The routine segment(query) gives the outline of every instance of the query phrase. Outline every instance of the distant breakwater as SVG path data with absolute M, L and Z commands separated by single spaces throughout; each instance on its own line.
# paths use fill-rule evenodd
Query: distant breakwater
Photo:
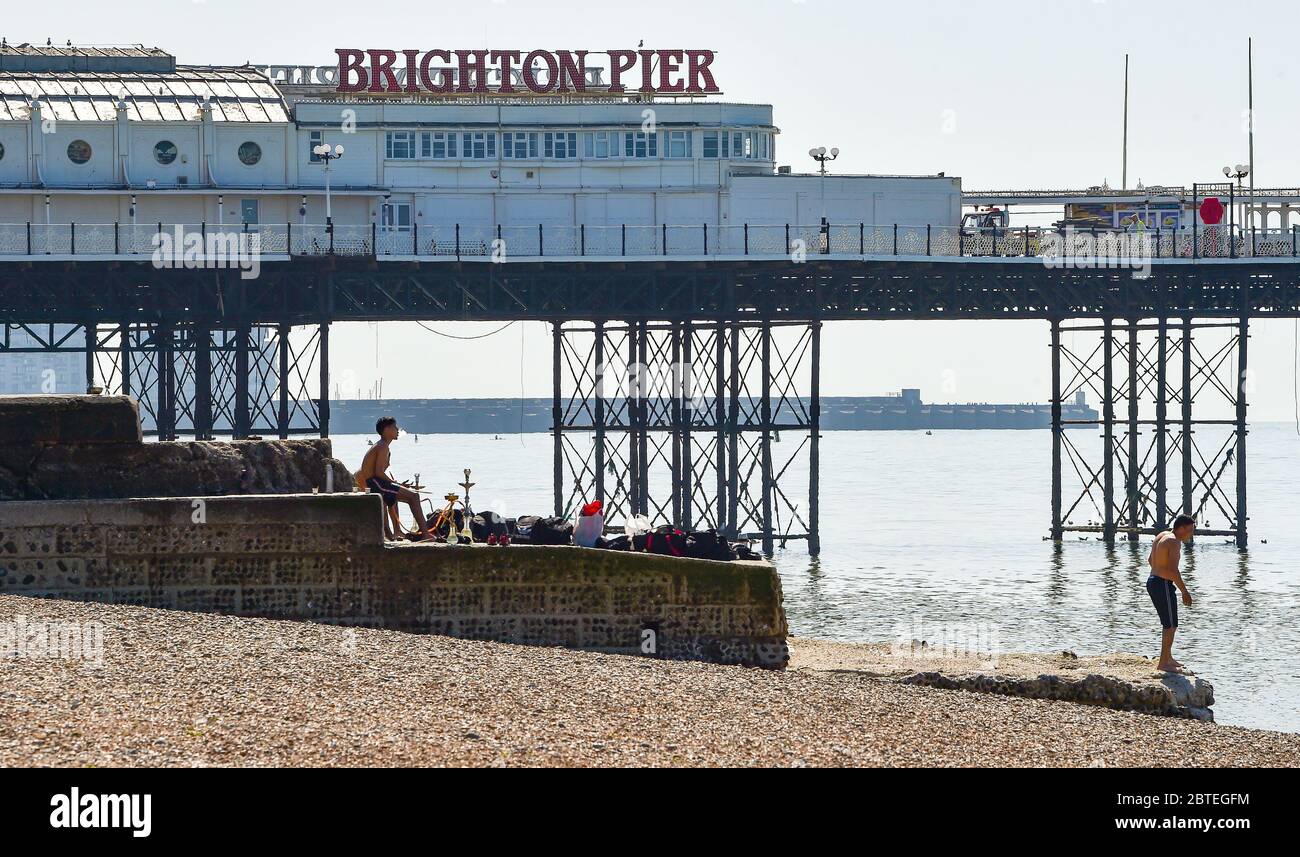
M 331 431 L 336 434 L 371 434 L 379 416 L 395 416 L 404 432 L 434 434 L 486 434 L 549 433 L 552 422 L 552 400 L 543 398 L 502 399 L 353 399 L 331 400 Z M 926 404 L 915 395 L 898 397 L 822 397 L 821 402 L 821 429 L 827 431 L 1012 430 L 1050 429 L 1051 423 L 1051 404 Z M 1097 420 L 1098 412 L 1086 403 L 1063 404 L 1064 420 Z M 778 409 L 774 401 L 774 422 L 792 421 L 791 404 L 785 403 Z M 713 403 L 696 404 L 696 409 L 711 412 Z

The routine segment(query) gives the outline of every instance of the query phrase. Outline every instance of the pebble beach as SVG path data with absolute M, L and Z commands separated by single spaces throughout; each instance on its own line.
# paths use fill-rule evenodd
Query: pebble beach
M 69 622 L 103 631 L 100 662 L 39 657 L 0 657 L 0 766 L 742 766 L 1300 766 L 1300 736 L 1078 705 L 908 686 L 862 674 L 801 669 L 781 672 L 459 640 L 434 636 L 0 595 L 0 622 Z

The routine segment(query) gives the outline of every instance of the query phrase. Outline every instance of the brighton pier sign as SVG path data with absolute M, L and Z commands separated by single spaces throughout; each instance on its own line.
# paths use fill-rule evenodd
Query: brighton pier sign
M 648 94 L 706 95 L 720 93 L 710 68 L 715 56 L 712 50 L 611 50 L 603 52 L 608 58 L 608 83 L 600 82 L 600 75 L 587 68 L 588 51 L 450 50 L 400 50 L 339 48 L 335 51 L 338 58 L 336 90 L 341 93 L 426 93 L 442 94 L 509 93 L 539 94 L 585 92 L 591 87 L 607 93 L 634 92 Z

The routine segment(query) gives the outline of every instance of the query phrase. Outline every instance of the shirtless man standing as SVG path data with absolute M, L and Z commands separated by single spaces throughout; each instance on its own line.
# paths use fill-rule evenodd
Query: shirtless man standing
M 379 494 L 383 499 L 386 511 L 385 532 L 389 533 L 388 514 L 395 519 L 400 531 L 400 520 L 394 511 L 397 501 L 405 502 L 410 506 L 419 534 L 429 537 L 428 527 L 420 508 L 419 494 L 407 487 L 397 483 L 387 474 L 391 461 L 390 445 L 400 434 L 394 417 L 382 417 L 375 425 L 381 440 L 368 451 L 356 476 L 358 486 L 370 492 Z M 393 536 L 399 536 L 396 531 Z
M 1178 625 L 1178 608 L 1175 593 L 1175 586 L 1181 593 L 1183 603 L 1189 607 L 1193 602 L 1179 570 L 1181 543 L 1191 541 L 1195 531 L 1195 519 L 1187 515 L 1181 515 L 1176 518 L 1172 530 L 1160 533 L 1153 544 L 1148 561 L 1152 571 L 1146 585 L 1162 624 L 1163 631 L 1161 652 L 1157 669 L 1168 672 L 1182 672 L 1182 665 L 1172 657 L 1172 645 Z

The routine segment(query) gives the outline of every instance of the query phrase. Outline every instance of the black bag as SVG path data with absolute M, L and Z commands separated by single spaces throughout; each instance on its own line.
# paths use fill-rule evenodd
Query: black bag
M 603 538 L 597 539 L 596 547 L 608 550 L 627 551 L 631 549 L 631 539 L 626 535 L 621 535 L 607 540 Z
M 732 561 L 736 559 L 736 555 L 729 542 L 714 529 L 693 532 L 688 535 L 686 541 L 685 555 L 692 558 L 725 561 Z
M 681 530 L 668 525 L 663 525 L 648 533 L 636 536 L 633 541 L 634 550 L 663 555 L 684 556 L 686 547 L 686 534 Z
M 530 537 L 531 543 L 537 545 L 567 545 L 571 543 L 573 532 L 573 524 L 565 519 L 557 517 L 540 518 L 531 526 Z
M 762 555 L 752 550 L 748 544 L 740 543 L 733 546 L 736 554 L 736 559 L 746 561 L 759 561 L 765 559 Z
M 476 542 L 485 542 L 489 536 L 500 536 L 509 534 L 510 530 L 505 519 L 498 514 L 490 511 L 485 511 L 474 516 L 470 523 L 471 532 Z
M 462 531 L 464 521 L 463 510 L 459 509 L 454 509 L 449 522 L 445 522 L 433 533 L 436 538 L 440 540 L 446 540 L 449 536 L 450 532 L 454 531 L 458 534 Z M 428 517 L 428 524 L 432 529 L 436 513 Z
M 531 543 L 531 536 L 532 528 L 539 519 L 537 516 L 522 516 L 517 519 L 508 519 L 507 523 L 510 528 L 509 536 L 513 542 L 517 543 L 526 544 Z

